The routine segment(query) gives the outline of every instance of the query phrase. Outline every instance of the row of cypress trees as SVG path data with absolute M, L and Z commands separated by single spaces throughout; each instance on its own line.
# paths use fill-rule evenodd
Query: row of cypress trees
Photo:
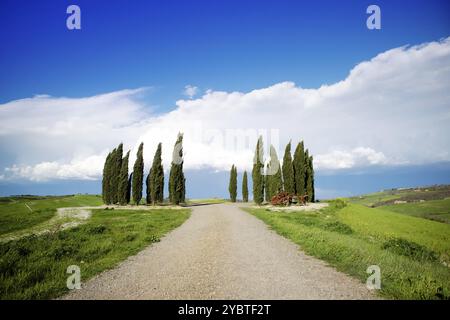
M 130 202 L 131 180 L 128 176 L 128 166 L 129 150 L 124 158 L 123 156 L 123 146 L 122 142 L 119 146 L 109 153 L 105 161 L 103 170 L 102 189 L 102 197 L 105 204 L 110 204 L 117 203 L 124 205 Z
M 116 204 L 125 205 L 130 203 L 139 204 L 142 199 L 144 174 L 143 143 L 139 144 L 136 160 L 133 167 L 133 171 L 129 176 L 128 172 L 129 150 L 124 158 L 123 156 L 123 143 L 109 153 L 105 161 L 103 172 L 102 187 L 102 197 L 105 204 Z M 177 205 L 185 201 L 185 179 L 183 171 L 183 156 L 182 145 L 183 135 L 179 133 L 174 148 L 172 164 L 169 176 L 169 196 L 170 202 Z M 160 142 L 155 153 L 150 171 L 146 178 L 146 203 L 154 205 L 164 202 L 164 172 L 162 162 L 162 145 Z
M 305 150 L 303 141 L 299 142 L 294 152 L 294 157 L 292 160 L 291 149 L 291 142 L 288 143 L 285 149 L 282 168 L 275 149 L 271 144 L 269 152 L 270 159 L 266 167 L 266 171 L 264 171 L 263 148 L 263 143 L 261 135 L 257 143 L 252 173 L 253 185 L 253 194 L 254 200 L 257 204 L 261 204 L 264 200 L 269 201 L 273 196 L 282 191 L 298 195 L 308 195 L 308 201 L 315 202 L 314 179 L 313 157 L 309 155 L 308 149 Z
M 230 196 L 231 202 L 236 202 L 237 198 L 237 169 L 235 165 L 233 164 L 230 172 L 229 189 Z M 248 202 L 248 182 L 247 173 L 248 172 L 244 171 L 242 183 L 242 196 L 243 202 Z

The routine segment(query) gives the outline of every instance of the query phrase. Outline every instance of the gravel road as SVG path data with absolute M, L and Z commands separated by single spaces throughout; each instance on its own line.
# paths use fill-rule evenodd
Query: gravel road
M 328 266 L 324 262 L 303 253 L 299 247 L 268 229 L 264 223 L 251 215 L 241 210 L 235 204 L 215 204 L 193 207 L 192 215 L 183 225 L 169 233 L 160 242 L 148 247 L 135 256 L 129 258 L 114 269 L 102 273 L 83 284 L 82 289 L 72 291 L 61 298 L 65 299 L 371 299 L 376 298 L 362 283 Z

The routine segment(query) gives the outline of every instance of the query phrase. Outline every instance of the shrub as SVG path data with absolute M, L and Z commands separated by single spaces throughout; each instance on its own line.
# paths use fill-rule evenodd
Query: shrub
M 330 200 L 330 205 L 334 206 L 337 209 L 341 209 L 347 206 L 348 204 L 348 203 L 345 199 L 339 198 L 336 199 L 331 201 Z
M 56 248 L 55 248 L 49 252 L 48 256 L 49 256 L 55 260 L 59 260 L 64 257 L 71 256 L 79 252 L 79 247 L 70 243 L 61 242 Z
M 93 226 L 90 226 L 87 230 L 88 233 L 91 234 L 100 234 L 104 233 L 107 229 L 108 228 L 104 225 L 97 225 Z
M 423 246 L 407 240 L 398 238 L 394 238 L 389 240 L 384 243 L 382 248 L 389 250 L 400 255 L 406 256 L 416 260 L 437 261 L 438 257 L 436 253 Z
M 338 221 L 334 221 L 336 222 L 331 222 L 326 224 L 324 227 L 324 229 L 335 232 L 343 234 L 349 234 L 353 233 L 353 230 L 347 225 Z

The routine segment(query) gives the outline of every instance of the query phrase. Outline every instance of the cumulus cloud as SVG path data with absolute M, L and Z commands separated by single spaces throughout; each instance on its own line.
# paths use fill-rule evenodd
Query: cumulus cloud
M 184 94 L 185 95 L 191 99 L 196 95 L 198 91 L 198 87 L 190 85 L 186 85 L 183 92 Z
M 333 150 L 332 152 L 324 154 L 319 154 L 315 159 L 315 164 L 317 169 L 346 169 L 355 167 L 359 167 L 367 165 L 379 165 L 386 164 L 387 160 L 385 156 L 382 152 L 377 152 L 370 148 L 359 147 L 351 150 L 346 151 L 342 150 Z
M 61 163 L 57 161 L 39 163 L 33 166 L 27 165 L 7 167 L 5 168 L 5 172 L 7 175 L 0 176 L 0 180 L 24 179 L 28 179 L 32 181 L 45 181 L 55 179 L 93 180 L 98 179 L 99 173 L 102 172 L 104 161 L 106 157 L 106 151 L 102 155 L 94 155 L 82 158 L 77 158 L 73 159 L 68 163 Z
M 137 146 L 143 140 L 145 144 L 144 153 L 147 170 L 158 142 L 162 142 L 165 169 L 169 167 L 172 149 L 178 132 L 184 132 L 185 168 L 191 169 L 208 167 L 217 170 L 228 170 L 233 162 L 240 169 L 251 169 L 254 147 L 258 135 L 263 133 L 265 142 L 274 143 L 280 158 L 287 142 L 292 138 L 294 145 L 302 138 L 314 157 L 317 170 L 343 169 L 376 165 L 418 164 L 450 160 L 450 85 L 450 37 L 441 41 L 389 50 L 355 66 L 343 81 L 315 89 L 302 88 L 289 81 L 248 92 L 228 92 L 209 90 L 201 97 L 193 99 L 195 89 L 189 99 L 177 101 L 174 111 L 158 115 L 151 114 L 150 109 L 138 98 L 146 89 L 126 90 L 85 98 L 59 98 L 43 96 L 13 101 L 0 106 L 0 148 L 13 159 L 7 170 L 0 171 L 4 177 L 21 176 L 31 179 L 73 178 L 92 179 L 100 176 L 104 155 L 121 141 L 132 150 L 130 162 L 134 161 Z

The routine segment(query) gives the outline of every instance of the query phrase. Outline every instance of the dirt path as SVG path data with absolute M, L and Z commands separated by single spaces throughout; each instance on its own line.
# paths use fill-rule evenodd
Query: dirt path
M 273 232 L 261 221 L 231 204 L 217 204 L 193 207 L 192 217 L 181 226 L 170 233 L 159 242 L 145 249 L 135 256 L 128 259 L 116 268 L 105 272 L 84 283 L 82 289 L 71 292 L 62 298 L 69 299 L 369 299 L 374 297 L 362 283 L 344 274 L 338 272 L 321 261 L 306 255 L 294 244 Z

